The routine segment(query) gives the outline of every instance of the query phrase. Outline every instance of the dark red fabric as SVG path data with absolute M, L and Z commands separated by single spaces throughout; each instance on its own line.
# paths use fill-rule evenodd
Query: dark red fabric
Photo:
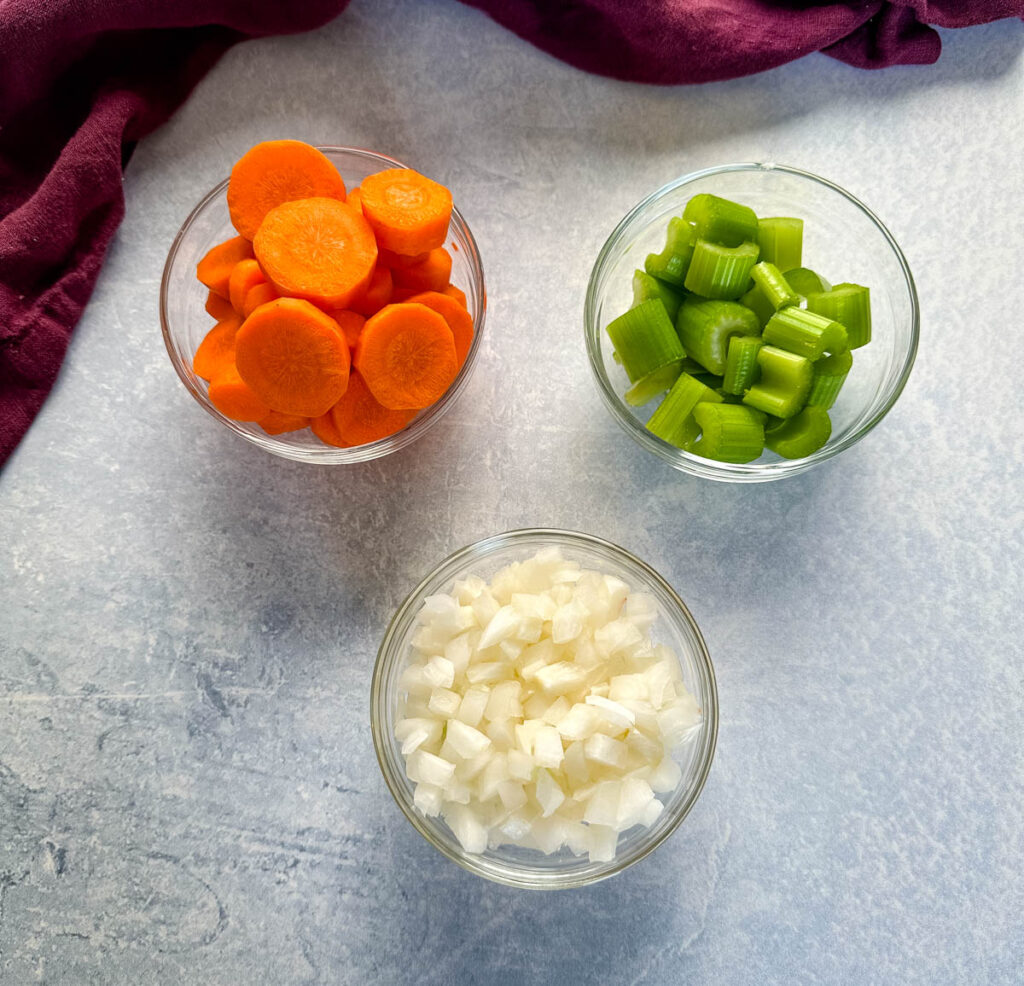
M 328 22 L 349 0 L 0 0 L 0 464 L 8 457 L 38 411 L 56 377 L 72 331 L 90 295 L 108 245 L 124 213 L 121 170 L 136 141 L 168 117 L 225 49 L 243 38 L 304 31 Z M 953 28 L 1024 14 L 1024 0 L 902 0 L 812 4 L 790 0 L 463 0 L 544 50 L 584 70 L 635 81 L 670 84 L 704 82 L 760 72 L 817 50 L 864 68 L 934 62 L 940 51 L 939 37 L 929 25 Z

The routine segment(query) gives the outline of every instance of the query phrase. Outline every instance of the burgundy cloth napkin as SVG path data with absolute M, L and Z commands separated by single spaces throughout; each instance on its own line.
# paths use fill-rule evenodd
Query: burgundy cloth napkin
M 166 119 L 228 46 L 244 38 L 305 31 L 327 22 L 349 3 L 343 0 L 0 0 L 0 465 L 6 460 L 39 410 L 57 375 L 72 331 L 92 291 L 103 257 L 124 212 L 121 171 L 136 141 Z M 693 83 L 756 73 L 818 50 L 862 68 L 934 62 L 940 51 L 939 37 L 928 25 L 959 27 L 1024 14 L 1024 0 L 877 0 L 813 5 L 790 0 L 463 0 L 549 53 L 587 71 L 650 83 Z

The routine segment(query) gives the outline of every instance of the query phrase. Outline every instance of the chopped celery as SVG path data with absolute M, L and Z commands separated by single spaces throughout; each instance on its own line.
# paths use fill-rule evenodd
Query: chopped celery
M 814 373 L 810 391 L 806 402 L 807 406 L 819 406 L 825 409 L 832 407 L 845 380 L 852 366 L 853 360 L 850 351 L 818 359 L 814 364 Z
M 647 423 L 646 428 L 660 438 L 676 447 L 683 448 L 698 435 L 699 429 L 692 417 L 693 408 L 702 402 L 718 403 L 722 401 L 721 396 L 688 374 L 682 373 Z
M 637 269 L 633 276 L 633 307 L 636 307 L 654 298 L 661 300 L 670 319 L 674 321 L 683 298 L 682 292 L 644 271 Z
M 770 319 L 763 332 L 765 342 L 813 360 L 820 358 L 827 351 L 834 354 L 848 349 L 846 329 L 840 323 L 810 311 L 789 307 L 779 311 Z
M 757 335 L 760 330 L 756 316 L 748 309 L 734 302 L 709 300 L 697 301 L 687 299 L 680 308 L 676 324 L 679 337 L 688 354 L 710 372 L 719 375 L 724 373 L 728 342 L 731 337 L 738 335 L 750 336 Z
M 751 276 L 756 286 L 771 305 L 774 311 L 799 304 L 800 297 L 791 287 L 777 266 L 769 262 L 763 261 L 756 264 L 751 271 Z
M 707 372 L 699 372 L 692 375 L 703 384 L 713 390 L 719 391 L 722 386 L 723 380 L 722 376 Z
M 827 292 L 807 294 L 807 309 L 840 323 L 846 328 L 850 349 L 858 348 L 871 341 L 871 320 L 870 293 L 867 287 L 849 283 L 843 283 L 837 285 Z
M 683 219 L 695 224 L 698 238 L 726 247 L 736 247 L 747 241 L 757 242 L 758 220 L 754 212 L 748 207 L 714 195 L 705 193 L 696 195 L 689 200 L 683 212 Z
M 676 360 L 651 372 L 636 382 L 624 395 L 626 402 L 633 406 L 641 406 L 668 390 L 679 376 L 682 371 L 682 360 Z
M 725 392 L 734 395 L 741 395 L 759 378 L 760 370 L 757 360 L 757 354 L 764 342 L 760 337 L 736 335 L 729 339 L 722 386 Z
M 783 267 L 779 267 L 784 271 L 784 276 L 792 289 L 798 294 L 805 297 L 812 293 L 817 293 L 830 290 L 830 285 L 826 280 L 812 270 L 800 267 L 788 270 Z
M 796 414 L 803 406 L 810 388 L 813 375 L 813 364 L 805 357 L 765 344 L 758 352 L 757 359 L 761 372 L 760 380 L 749 388 L 744 395 L 743 403 L 780 418 L 789 418 Z
M 687 373 L 691 375 L 706 372 L 704 367 L 694 359 L 687 357 L 682 364 L 682 372 Z
M 704 239 L 697 239 L 684 283 L 687 290 L 705 298 L 714 299 L 736 299 L 747 290 L 751 270 L 758 259 L 758 248 L 755 243 L 745 242 L 735 247 L 725 247 Z
M 686 355 L 675 330 L 662 302 L 655 298 L 631 309 L 608 324 L 607 331 L 631 383 L 635 383 L 654 371 L 676 361 L 681 361 Z
M 684 282 L 694 248 L 696 237 L 694 225 L 678 217 L 674 217 L 669 220 L 666 239 L 666 244 L 661 253 L 648 255 L 645 261 L 645 271 L 658 279 L 681 287 Z
M 796 415 L 786 420 L 774 423 L 765 430 L 765 445 L 783 458 L 794 459 L 806 457 L 824 446 L 831 435 L 831 423 L 827 410 L 819 406 L 807 406 Z
M 790 217 L 771 217 L 759 219 L 758 224 L 757 241 L 760 247 L 761 259 L 775 264 L 782 271 L 800 267 L 802 259 L 802 244 L 804 223 L 802 219 Z
M 764 423 L 766 415 L 755 409 L 739 404 L 721 404 L 701 403 L 694 408 L 693 416 L 701 431 L 699 439 L 691 445 L 690 451 L 714 460 L 735 463 L 745 463 L 758 458 L 763 452 L 765 441 Z
M 756 315 L 760 328 L 763 329 L 776 310 L 756 282 L 749 290 L 737 299 L 739 303 L 750 309 Z

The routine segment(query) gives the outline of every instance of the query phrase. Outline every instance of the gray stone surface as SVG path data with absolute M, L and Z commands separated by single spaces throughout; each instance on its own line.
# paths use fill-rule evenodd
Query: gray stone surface
M 758 78 L 699 88 L 657 90 L 585 76 L 539 53 L 475 12 L 449 2 L 362 2 L 315 35 L 250 43 L 230 53 L 173 121 L 139 147 L 126 173 L 128 213 L 52 398 L 0 478 L 0 982 L 61 984 L 568 983 L 1016 983 L 1022 966 L 1021 402 L 1022 38 L 1019 22 L 948 34 L 939 65 L 863 74 L 818 55 Z M 616 879 L 582 891 L 541 895 L 499 888 L 460 871 L 423 842 L 389 799 L 374 758 L 366 716 L 374 650 L 395 604 L 449 550 L 492 532 L 531 524 L 579 528 L 614 539 L 658 566 L 692 606 L 716 662 L 723 710 L 719 750 L 705 794 L 681 830 L 658 852 Z M 667 180 L 704 165 L 757 158 L 791 163 L 833 178 L 865 200 L 889 225 L 915 269 L 924 310 L 921 355 L 904 397 L 874 434 L 816 473 L 764 487 L 727 487 L 680 475 L 633 445 L 603 410 L 585 362 L 580 312 L 589 267 L 604 238 L 628 206 Z M 490 293 L 489 339 L 463 401 L 417 446 L 376 463 L 346 468 L 310 467 L 269 457 L 217 426 L 189 397 L 170 368 L 157 325 L 158 278 L 171 237 L 192 205 L 256 139 L 282 135 L 378 148 L 448 181 L 481 242 Z

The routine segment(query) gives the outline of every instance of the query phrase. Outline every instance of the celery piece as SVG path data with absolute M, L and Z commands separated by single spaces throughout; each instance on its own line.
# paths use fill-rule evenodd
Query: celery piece
M 765 345 L 758 351 L 757 358 L 761 373 L 760 380 L 749 388 L 744 395 L 743 403 L 780 418 L 789 418 L 796 414 L 805 404 L 813 376 L 813 363 L 804 357 L 770 345 Z
M 723 380 L 722 376 L 707 372 L 700 372 L 692 374 L 698 381 L 713 390 L 720 391 Z
M 826 280 L 812 270 L 800 267 L 788 270 L 783 267 L 779 267 L 784 271 L 784 277 L 794 291 L 798 294 L 805 297 L 812 293 L 829 291 L 832 287 Z
M 687 357 L 682 364 L 682 372 L 693 375 L 706 372 L 704 367 L 694 359 Z
M 840 323 L 847 329 L 849 349 L 859 348 L 871 341 L 871 313 L 869 288 L 851 283 L 843 283 L 837 285 L 827 292 L 807 294 L 807 310 L 816 313 Z
M 682 373 L 662 402 L 651 416 L 646 426 L 653 434 L 676 447 L 683 448 L 698 435 L 699 430 L 692 417 L 694 407 L 703 402 L 718 403 L 722 401 L 721 396 L 688 374 Z
M 760 374 L 760 368 L 757 362 L 757 355 L 764 342 L 759 336 L 734 336 L 729 339 L 722 384 L 724 392 L 735 395 L 741 395 L 756 382 Z
M 679 359 L 654 370 L 636 382 L 624 395 L 626 402 L 632 406 L 641 406 L 668 390 L 680 375 L 683 361 Z
M 853 364 L 852 355 L 849 351 L 818 359 L 813 366 L 813 377 L 810 391 L 806 402 L 806 406 L 818 406 L 828 410 L 833 406 L 840 390 Z
M 741 404 L 721 404 L 701 403 L 694 408 L 693 417 L 702 430 L 699 439 L 691 445 L 690 451 L 706 458 L 733 463 L 744 463 L 756 459 L 762 454 L 765 444 L 764 415 L 757 410 Z
M 683 298 L 682 292 L 674 289 L 669 285 L 644 271 L 636 269 L 633 276 L 633 307 L 637 307 L 645 302 L 655 298 L 661 300 L 670 319 L 674 321 Z
M 806 457 L 824 446 L 831 435 L 831 423 L 827 410 L 819 406 L 807 406 L 794 416 L 784 421 L 772 424 L 765 431 L 765 445 L 772 451 L 785 459 L 794 459 Z
M 682 360 L 686 355 L 663 303 L 655 297 L 628 311 L 608 324 L 606 329 L 631 383 L 636 383 L 652 372 L 678 360 Z
M 695 224 L 698 238 L 726 247 L 736 247 L 747 241 L 757 242 L 758 230 L 758 219 L 754 212 L 748 207 L 711 194 L 703 193 L 690 198 L 684 210 L 683 219 Z
M 674 217 L 669 220 L 666 237 L 666 245 L 660 253 L 648 255 L 645 261 L 645 271 L 658 279 L 682 287 L 693 252 L 696 239 L 694 226 L 680 217 Z
M 772 304 L 764 294 L 759 286 L 755 283 L 749 290 L 738 298 L 738 302 L 751 310 L 756 316 L 762 330 L 768 321 L 775 313 L 775 309 Z
M 779 311 L 770 319 L 763 332 L 764 342 L 816 361 L 827 351 L 833 354 L 848 350 L 846 329 L 840 323 L 813 312 L 793 307 L 789 307 Z
M 709 300 L 697 301 L 686 299 L 680 308 L 677 318 L 676 327 L 683 346 L 690 357 L 700 363 L 704 369 L 718 375 L 723 375 L 729 338 L 737 335 L 752 336 L 760 332 L 756 316 L 747 308 L 734 302 Z
M 703 239 L 697 239 L 684 283 L 687 290 L 708 299 L 735 299 L 745 292 L 749 285 L 750 273 L 758 258 L 758 248 L 755 243 L 745 242 L 736 247 L 725 247 Z
M 800 298 L 799 294 L 793 290 L 777 266 L 771 262 L 761 261 L 752 268 L 750 273 L 755 285 L 771 305 L 774 311 L 799 304 Z
M 761 259 L 774 264 L 782 271 L 800 267 L 802 258 L 802 244 L 804 223 L 802 219 L 790 217 L 771 217 L 758 220 L 757 241 L 760 247 Z

